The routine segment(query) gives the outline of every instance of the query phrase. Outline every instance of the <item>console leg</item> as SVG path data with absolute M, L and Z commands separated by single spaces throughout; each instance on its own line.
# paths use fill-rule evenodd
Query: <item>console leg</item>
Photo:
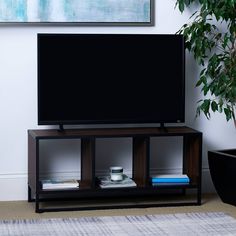
M 197 204 L 200 205 L 201 205 L 202 199 L 201 189 L 199 187 L 197 190 Z
M 28 186 L 28 202 L 33 202 L 34 200 L 32 198 L 32 191 L 29 185 Z
M 39 207 L 39 195 L 40 194 L 36 193 L 35 202 L 35 212 L 37 213 L 41 213 L 42 211 Z

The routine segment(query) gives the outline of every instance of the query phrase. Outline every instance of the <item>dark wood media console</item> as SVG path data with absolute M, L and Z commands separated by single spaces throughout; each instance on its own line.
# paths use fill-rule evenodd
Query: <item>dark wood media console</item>
M 187 127 L 166 127 L 164 128 L 117 128 L 65 130 L 61 132 L 57 130 L 28 130 L 28 201 L 35 201 L 35 212 L 73 210 L 102 209 L 116 208 L 135 207 L 170 206 L 191 205 L 201 205 L 201 174 L 202 152 L 202 133 Z M 51 140 L 54 139 L 81 139 L 81 173 L 80 188 L 73 190 L 43 190 L 40 183 L 39 156 L 40 151 L 39 144 L 41 140 Z M 119 138 L 121 137 L 128 137 L 132 138 L 133 156 L 133 170 L 132 179 L 138 184 L 136 188 L 101 189 L 96 185 L 95 170 L 95 140 L 101 138 Z M 183 137 L 183 173 L 188 175 L 191 181 L 190 184 L 181 186 L 166 186 L 152 187 L 150 180 L 150 169 L 149 165 L 150 161 L 150 138 L 155 137 L 165 137 L 168 136 L 178 136 Z M 91 201 L 92 204 L 87 203 L 79 206 L 67 207 L 62 206 L 56 207 L 43 207 L 40 205 L 49 200 L 51 202 L 63 199 L 65 195 L 69 195 L 74 200 L 86 199 Z M 195 199 L 190 201 L 184 200 L 180 202 L 177 201 L 165 202 L 165 195 L 160 194 L 165 190 L 176 190 L 180 191 L 182 196 L 189 189 L 194 190 Z M 98 204 L 98 199 L 112 198 L 113 196 L 126 198 L 130 197 L 132 199 L 140 197 L 153 196 L 155 202 L 144 203 L 139 204 L 136 200 L 132 203 L 125 203 L 119 202 L 115 204 Z M 47 199 L 47 196 L 53 196 L 53 198 Z M 161 195 L 162 201 L 159 201 L 159 195 Z M 176 196 L 172 194 L 172 199 Z

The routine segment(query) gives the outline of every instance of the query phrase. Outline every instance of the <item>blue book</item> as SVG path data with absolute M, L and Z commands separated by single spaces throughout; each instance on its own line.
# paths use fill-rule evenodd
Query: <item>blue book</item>
M 190 181 L 189 177 L 186 175 L 156 175 L 151 178 L 153 184 L 154 183 L 189 183 Z

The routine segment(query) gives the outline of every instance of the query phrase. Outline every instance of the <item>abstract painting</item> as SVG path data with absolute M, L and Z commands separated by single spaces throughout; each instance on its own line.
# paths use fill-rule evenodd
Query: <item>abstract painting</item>
M 154 0 L 0 0 L 0 22 L 3 23 L 65 23 L 76 23 L 89 24 L 93 23 L 97 24 L 123 24 L 153 24 L 153 8 Z

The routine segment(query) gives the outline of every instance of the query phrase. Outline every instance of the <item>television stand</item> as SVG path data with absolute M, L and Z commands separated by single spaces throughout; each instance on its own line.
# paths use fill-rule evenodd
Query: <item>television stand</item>
M 120 128 L 64 130 L 64 132 L 59 132 L 55 129 L 39 130 L 28 130 L 28 201 L 35 201 L 35 212 L 39 213 L 47 211 L 82 210 L 95 209 L 101 209 L 141 207 L 172 206 L 197 205 L 201 205 L 201 174 L 202 152 L 202 133 L 187 127 L 166 127 L 163 129 L 159 127 L 153 128 Z M 81 174 L 80 187 L 76 189 L 60 190 L 48 190 L 42 189 L 40 175 L 43 170 L 40 170 L 40 142 L 44 140 L 55 140 L 58 139 L 81 139 Z M 126 188 L 102 189 L 97 184 L 95 173 L 95 160 L 96 140 L 102 138 L 120 138 L 122 137 L 128 137 L 132 139 L 132 145 L 133 149 L 132 158 L 133 162 L 132 177 L 138 187 Z M 153 137 L 175 137 L 179 136 L 183 138 L 183 164 L 182 173 L 187 174 L 190 179 L 190 183 L 185 185 L 157 186 L 153 186 L 150 182 L 150 139 Z M 63 204 L 55 207 L 54 203 L 65 198 L 70 202 L 72 200 L 79 200 L 79 205 L 71 207 L 65 207 Z M 184 193 L 194 191 L 193 199 L 189 199 Z M 114 197 L 119 199 L 116 203 L 110 202 Z M 153 199 L 148 202 L 141 202 L 149 197 Z M 45 207 L 44 202 L 54 205 Z M 129 203 L 121 201 L 122 199 L 128 199 Z M 141 197 L 140 201 L 136 200 Z

